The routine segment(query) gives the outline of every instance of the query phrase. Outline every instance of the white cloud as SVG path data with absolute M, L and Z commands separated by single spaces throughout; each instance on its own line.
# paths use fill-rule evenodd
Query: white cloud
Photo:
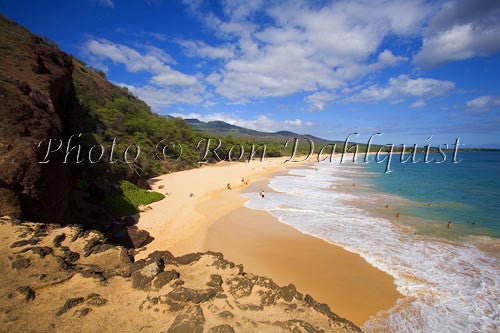
M 159 111 L 163 108 L 171 106 L 175 104 L 183 103 L 188 104 L 200 104 L 205 100 L 206 96 L 197 89 L 176 89 L 152 86 L 152 85 L 137 86 L 120 83 L 117 83 L 117 85 L 125 87 L 132 93 L 143 100 L 155 111 Z
M 305 101 L 310 104 L 310 111 L 322 111 L 327 103 L 332 101 L 336 99 L 336 96 L 332 94 L 325 91 L 320 91 L 306 97 Z
M 426 102 L 424 100 L 420 99 L 418 100 L 417 100 L 411 104 L 410 105 L 411 108 L 417 108 L 426 106 Z
M 287 120 L 282 121 L 274 120 L 265 115 L 259 115 L 252 119 L 244 119 L 233 113 L 215 113 L 203 115 L 196 113 L 190 113 L 186 114 L 180 113 L 171 113 L 170 115 L 176 117 L 180 117 L 184 119 L 192 119 L 194 118 L 205 122 L 214 121 L 223 121 L 229 124 L 264 132 L 275 132 L 283 130 L 292 131 L 298 131 L 303 130 L 314 125 L 310 122 L 305 122 L 299 119 Z
M 320 6 L 305 2 L 273 2 L 253 1 L 223 2 L 223 8 L 225 16 L 222 18 L 209 11 L 204 11 L 203 5 L 190 3 L 190 7 L 224 42 L 222 46 L 232 43 L 235 51 L 234 58 L 226 58 L 225 66 L 218 71 L 219 79 L 213 81 L 215 92 L 233 101 L 245 102 L 253 98 L 273 96 L 285 96 L 304 91 L 315 92 L 324 90 L 331 91 L 345 86 L 352 80 L 386 67 L 395 65 L 407 58 L 393 54 L 389 49 L 378 53 L 384 37 L 390 34 L 405 36 L 417 33 L 420 29 L 422 20 L 428 13 L 429 7 L 424 0 L 415 1 L 405 0 L 383 0 L 375 6 L 364 0 L 349 1 L 343 0 Z M 269 21 L 264 25 L 257 25 L 252 21 L 253 15 L 258 12 L 267 14 Z
M 150 46 L 146 46 L 147 53 L 141 54 L 136 50 L 124 45 L 111 42 L 104 39 L 92 39 L 87 41 L 84 45 L 86 52 L 95 57 L 102 59 L 109 59 L 113 62 L 125 65 L 129 72 L 133 72 L 146 71 L 156 75 L 152 77 L 152 82 L 161 86 L 179 85 L 194 86 L 199 84 L 198 79 L 194 76 L 185 74 L 173 69 L 168 65 L 176 62 L 171 57 L 162 50 L 158 48 Z
M 405 101 L 404 100 L 403 98 L 399 98 L 401 99 L 390 100 L 387 102 L 391 105 L 396 105 L 401 103 Z
M 386 50 L 382 51 L 378 56 L 378 60 L 375 64 L 371 65 L 375 68 L 374 69 L 378 68 L 382 68 L 395 65 L 400 62 L 408 60 L 408 58 L 401 56 L 395 56 L 391 51 L 386 49 Z
M 205 101 L 208 96 L 204 87 L 196 76 L 183 73 L 172 68 L 169 64 L 176 64 L 175 60 L 159 48 L 152 46 L 144 46 L 145 52 L 143 53 L 124 45 L 115 43 L 102 39 L 91 39 L 84 44 L 84 48 L 91 58 L 97 59 L 99 64 L 103 66 L 102 62 L 109 59 L 114 63 L 122 64 L 126 67 L 127 71 L 134 73 L 143 71 L 152 74 L 148 83 L 142 86 L 123 84 L 119 84 L 125 86 L 134 94 L 140 98 L 145 100 L 153 109 L 158 110 L 179 103 L 197 104 Z
M 473 109 L 478 112 L 487 112 L 494 108 L 500 107 L 500 96 L 481 96 L 469 101 L 466 103 L 467 107 Z
M 152 77 L 151 82 L 161 86 L 173 86 L 177 85 L 184 86 L 197 86 L 198 82 L 197 78 L 193 76 L 184 74 L 178 71 L 172 70 L 167 70 Z
M 167 62 L 165 56 L 159 56 L 158 52 L 142 54 L 135 50 L 127 46 L 121 44 L 117 44 L 104 39 L 90 39 L 84 45 L 85 51 L 94 56 L 102 58 L 109 59 L 115 63 L 124 64 L 129 72 L 147 71 L 151 71 L 155 73 L 159 73 L 165 70 L 166 64 Z
M 430 67 L 456 60 L 462 60 L 478 56 L 485 56 L 500 51 L 500 1 L 492 0 L 458 0 L 445 2 L 439 12 L 433 17 L 424 33 L 422 50 L 415 57 L 415 62 L 426 67 Z
M 113 62 L 125 65 L 128 71 L 133 73 L 143 71 L 149 72 L 156 75 L 152 77 L 151 82 L 163 86 L 177 85 L 186 86 L 194 86 L 199 84 L 198 79 L 194 76 L 177 71 L 168 65 L 174 64 L 175 60 L 159 48 L 152 46 L 145 46 L 146 53 L 142 54 L 136 50 L 124 45 L 114 43 L 104 39 L 91 39 L 84 44 L 84 48 L 87 53 L 102 60 L 109 59 Z
M 183 47 L 184 53 L 191 57 L 197 56 L 202 58 L 213 59 L 224 59 L 226 60 L 234 57 L 234 47 L 228 44 L 216 47 L 209 45 L 202 41 L 183 40 L 178 43 Z
M 430 98 L 444 95 L 454 89 L 454 83 L 450 81 L 446 81 L 427 78 L 420 78 L 412 79 L 405 75 L 401 75 L 397 77 L 390 78 L 388 84 L 384 86 L 378 85 L 371 85 L 358 92 L 360 93 L 349 98 L 350 101 L 359 102 L 374 102 L 389 99 L 396 99 L 407 96 L 426 98 Z

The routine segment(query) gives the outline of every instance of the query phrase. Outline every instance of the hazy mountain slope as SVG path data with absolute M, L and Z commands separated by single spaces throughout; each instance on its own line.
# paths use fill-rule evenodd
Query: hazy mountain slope
M 293 132 L 285 131 L 273 132 L 275 133 L 257 131 L 234 125 L 221 121 L 217 121 L 203 122 L 197 119 L 184 119 L 194 130 L 206 133 L 214 136 L 221 137 L 229 135 L 233 137 L 248 140 L 252 139 L 264 142 L 268 142 L 284 144 L 287 140 L 295 138 L 307 138 L 311 139 L 319 146 L 330 143 L 335 143 L 340 144 L 343 142 L 322 139 L 308 134 L 298 134 Z

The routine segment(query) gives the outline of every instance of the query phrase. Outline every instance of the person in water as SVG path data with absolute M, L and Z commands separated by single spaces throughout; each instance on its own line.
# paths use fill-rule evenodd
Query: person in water
M 259 193 L 262 198 L 266 197 L 265 196 L 264 193 L 265 192 L 261 189 Z

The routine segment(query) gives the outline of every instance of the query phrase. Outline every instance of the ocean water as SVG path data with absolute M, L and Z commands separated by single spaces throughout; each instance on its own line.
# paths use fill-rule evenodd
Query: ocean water
M 393 276 L 398 290 L 403 296 L 392 308 L 372 316 L 362 328 L 369 332 L 500 332 L 500 242 L 498 238 L 498 198 L 499 156 L 491 153 L 462 154 L 463 164 L 393 165 L 394 173 L 384 174 L 382 165 L 361 164 L 317 163 L 312 168 L 292 169 L 287 176 L 275 176 L 268 185 L 278 193 L 267 193 L 264 200 L 256 193 L 246 193 L 247 207 L 267 211 L 280 220 L 302 232 L 327 240 L 362 256 L 372 265 Z M 451 230 L 445 226 L 450 219 L 454 223 Z M 393 216 L 396 211 L 402 214 L 398 219 Z M 386 202 L 390 208 L 383 208 Z
M 409 199 L 416 204 L 412 206 L 402 207 L 401 213 L 415 216 L 439 222 L 450 221 L 455 225 L 459 225 L 462 235 L 485 235 L 500 238 L 500 153 L 492 152 L 470 152 L 457 155 L 461 162 L 455 164 L 449 159 L 442 164 L 428 163 L 399 163 L 398 156 L 391 166 L 393 172 L 384 175 L 385 164 L 368 163 L 366 167 L 376 175 L 372 182 L 379 190 Z M 428 158 L 441 160 L 441 158 L 431 154 Z M 417 155 L 422 161 L 424 155 Z M 425 204 L 432 203 L 430 207 Z

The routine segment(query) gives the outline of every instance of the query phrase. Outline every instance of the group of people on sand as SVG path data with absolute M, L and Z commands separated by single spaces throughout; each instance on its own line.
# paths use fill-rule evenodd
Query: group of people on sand
M 259 191 L 259 195 L 263 198 L 265 197 L 264 190 L 261 188 Z M 241 178 L 241 182 L 245 184 L 246 185 L 248 185 L 248 181 L 243 177 Z M 228 184 L 226 186 L 228 190 L 232 190 L 232 187 L 230 183 L 226 183 Z

